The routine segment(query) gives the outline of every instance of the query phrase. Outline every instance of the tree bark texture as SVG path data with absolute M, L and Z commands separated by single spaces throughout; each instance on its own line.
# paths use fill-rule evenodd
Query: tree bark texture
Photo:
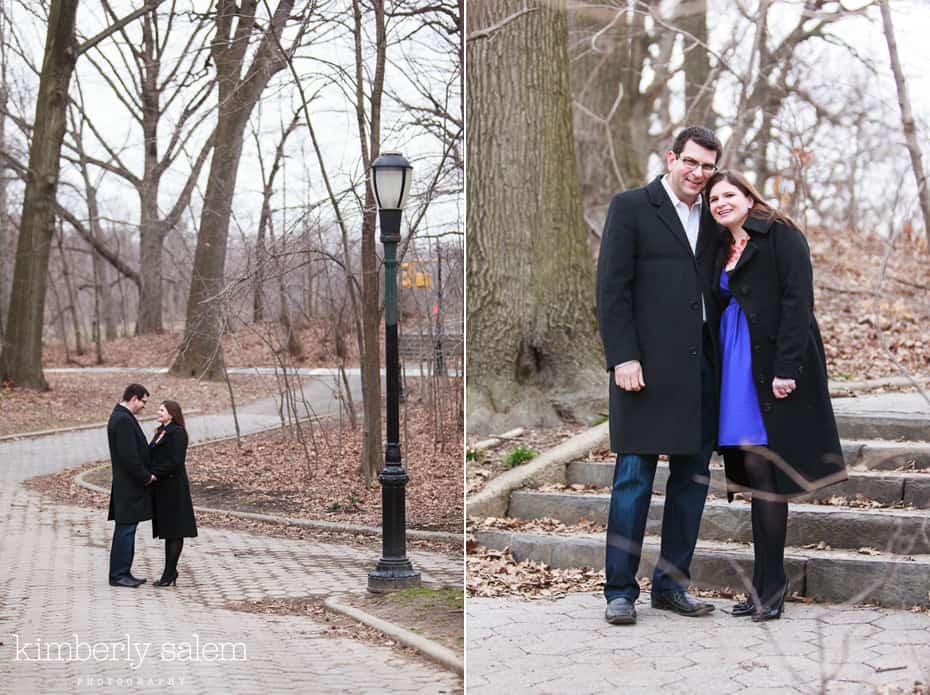
M 512 423 L 535 424 L 571 417 L 585 419 L 606 407 L 606 374 L 602 368 L 594 301 L 594 273 L 582 218 L 573 138 L 565 2 L 538 2 L 527 5 L 534 10 L 500 28 L 490 38 L 470 41 L 467 48 L 467 144 L 471 175 L 467 178 L 469 254 L 467 273 L 468 376 L 469 430 L 498 429 Z M 521 9 L 523 0 L 488 0 L 469 4 L 468 34 L 497 23 Z
M 256 0 L 249 0 L 238 7 L 234 1 L 222 0 L 217 11 L 217 34 L 211 51 L 217 70 L 219 109 L 210 169 L 199 228 L 186 315 L 185 332 L 178 355 L 171 369 L 172 374 L 216 380 L 224 380 L 224 366 L 221 343 L 225 322 L 221 292 L 223 286 L 229 222 L 246 127 L 250 114 L 272 76 L 288 63 L 277 47 L 284 24 L 293 6 L 293 0 L 280 0 L 266 32 L 246 73 L 240 78 L 249 41 L 255 22 Z
M 55 202 L 59 173 L 61 147 L 66 125 L 68 90 L 76 59 L 75 22 L 78 0 L 53 0 L 50 8 L 44 58 L 40 76 L 29 161 L 29 176 L 25 187 L 7 327 L 0 359 L 0 376 L 22 386 L 47 390 L 41 365 L 42 331 L 51 241 L 55 231 Z

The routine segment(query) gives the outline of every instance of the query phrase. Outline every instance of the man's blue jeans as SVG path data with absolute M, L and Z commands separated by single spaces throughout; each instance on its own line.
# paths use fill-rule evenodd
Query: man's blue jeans
M 131 567 L 134 556 L 134 547 L 137 522 L 124 524 L 115 523 L 110 555 L 109 577 L 111 581 L 131 577 Z
M 652 592 L 656 595 L 687 590 L 690 580 L 690 564 L 693 556 L 709 483 L 709 461 L 715 442 L 717 411 L 716 407 L 713 369 L 705 356 L 702 372 L 702 450 L 694 455 L 671 456 L 663 516 L 660 557 L 654 572 Z M 641 591 L 636 579 L 650 503 L 658 455 L 618 454 L 615 468 L 608 521 L 606 557 L 606 581 L 604 593 L 608 601 L 621 596 L 635 602 Z

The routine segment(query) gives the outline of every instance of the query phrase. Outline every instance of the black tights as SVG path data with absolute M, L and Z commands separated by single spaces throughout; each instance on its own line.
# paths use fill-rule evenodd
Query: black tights
M 774 464 L 764 457 L 748 451 L 745 455 L 745 467 L 749 484 L 753 490 L 763 494 L 752 494 L 751 510 L 754 556 L 753 582 L 754 602 L 760 601 L 766 608 L 778 602 L 787 582 L 784 566 L 784 552 L 786 536 L 788 505 L 785 498 L 773 499 L 767 495 L 774 495 L 776 489 Z
M 165 567 L 163 575 L 163 579 L 172 577 L 175 573 L 177 569 L 177 565 L 183 546 L 183 538 L 167 538 L 165 541 Z

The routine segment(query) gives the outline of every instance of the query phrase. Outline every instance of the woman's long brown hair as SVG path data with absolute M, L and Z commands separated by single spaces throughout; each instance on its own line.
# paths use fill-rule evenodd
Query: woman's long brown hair
M 773 207 L 766 203 L 760 192 L 743 175 L 731 170 L 721 170 L 714 174 L 708 181 L 704 189 L 708 205 L 711 190 L 715 185 L 724 180 L 737 188 L 745 195 L 753 199 L 753 206 L 748 213 L 750 217 L 767 221 L 777 221 L 791 226 L 797 229 L 801 229 L 787 214 Z
M 186 427 L 181 407 L 176 401 L 170 400 L 166 400 L 162 402 L 162 404 L 171 416 L 173 422 L 177 424 L 180 428 L 186 432 Z

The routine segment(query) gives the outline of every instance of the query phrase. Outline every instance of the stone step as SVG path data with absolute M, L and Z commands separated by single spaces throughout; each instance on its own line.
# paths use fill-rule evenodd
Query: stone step
M 885 439 L 889 440 L 930 441 L 930 405 L 922 393 L 912 391 L 865 395 L 852 398 L 832 398 L 833 407 L 841 439 Z
M 851 467 L 849 480 L 811 493 L 796 501 L 801 502 L 823 499 L 838 496 L 854 499 L 859 495 L 886 504 L 905 503 L 921 509 L 930 508 L 930 472 L 913 473 L 907 472 L 878 472 L 857 470 Z M 577 461 L 568 465 L 566 473 L 568 484 L 579 484 L 608 489 L 612 485 L 614 462 Z M 712 462 L 711 473 L 711 493 L 722 497 L 726 495 L 724 470 Z M 668 463 L 659 462 L 654 480 L 653 491 L 664 492 L 669 473 Z M 861 449 L 867 449 L 867 444 L 861 444 Z
M 799 546 L 823 542 L 833 548 L 850 549 L 873 547 L 884 552 L 904 555 L 930 553 L 930 513 L 922 510 L 867 509 L 807 504 L 790 504 L 786 545 Z M 556 492 L 516 491 L 511 495 L 508 516 L 519 519 L 552 518 L 569 525 L 587 519 L 606 526 L 610 495 Z M 698 536 L 703 540 L 751 542 L 752 535 L 750 504 L 739 500 L 729 503 L 724 499 L 707 499 Z M 665 498 L 653 497 L 649 512 L 646 533 L 660 533 Z
M 793 592 L 824 602 L 873 602 L 889 607 L 930 606 L 930 555 L 919 555 L 905 558 L 894 556 L 872 556 L 840 551 L 813 551 L 796 548 L 786 548 L 785 564 Z M 493 530 L 480 530 L 474 533 L 477 542 L 486 547 L 501 550 L 509 547 L 516 561 L 530 560 L 561 569 L 586 567 L 604 569 L 605 534 L 590 534 L 563 536 Z M 751 548 L 741 544 L 700 541 L 691 564 L 692 583 L 697 586 L 722 590 L 745 591 L 746 579 L 751 577 L 753 557 Z M 644 541 L 639 576 L 650 577 L 658 555 L 659 543 L 656 537 L 648 535 Z

